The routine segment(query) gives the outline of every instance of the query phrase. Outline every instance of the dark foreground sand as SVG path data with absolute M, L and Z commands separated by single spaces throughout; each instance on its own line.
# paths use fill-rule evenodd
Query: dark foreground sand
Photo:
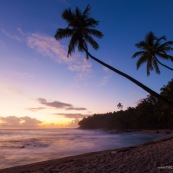
M 0 170 L 0 173 L 145 173 L 157 173 L 162 172 L 167 173 L 165 172 L 173 173 L 173 137 L 169 137 L 169 138 L 147 143 L 141 145 L 137 145 L 133 147 L 111 150 L 85 154 L 76 156 L 69 157 L 37 163 L 23 166 L 19 166 Z

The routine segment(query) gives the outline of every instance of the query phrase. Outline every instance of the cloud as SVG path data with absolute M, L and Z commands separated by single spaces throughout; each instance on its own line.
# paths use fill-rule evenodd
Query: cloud
M 46 35 L 35 33 L 29 34 L 26 40 L 28 47 L 29 47 L 35 50 L 41 54 L 42 55 L 51 59 L 56 62 L 60 64 L 66 64 L 67 66 L 70 71 L 75 71 L 80 72 L 79 76 L 77 76 L 81 79 L 85 78 L 91 71 L 91 65 L 88 60 L 80 54 L 78 54 L 76 53 L 75 55 L 68 58 L 67 57 L 67 47 L 63 46 L 59 41 L 57 41 L 52 37 Z
M 65 116 L 63 117 L 70 118 L 82 118 L 90 116 L 89 115 L 77 113 L 56 113 L 56 115 Z
M 26 128 L 33 127 L 31 128 L 35 127 L 33 128 L 39 127 L 39 126 L 42 122 L 39 120 L 35 118 L 28 117 L 28 116 L 23 117 L 9 116 L 7 117 L 0 117 L 0 127 L 3 128 Z
M 46 56 L 55 61 L 59 63 L 65 62 L 63 63 L 71 62 L 72 60 L 72 58 L 67 58 L 67 52 L 63 46 L 52 37 L 45 35 L 44 35 L 33 33 L 34 34 L 30 34 L 27 38 L 27 44 L 30 48 L 34 49 L 38 52 L 44 56 Z
M 72 110 L 88 110 L 86 108 L 78 107 L 74 107 L 72 104 L 60 102 L 61 101 L 56 101 L 48 102 L 46 99 L 42 98 L 38 98 L 37 101 L 42 104 L 47 106 L 59 109 Z
M 106 76 L 105 76 L 101 79 L 100 86 L 105 86 L 108 82 L 111 77 L 110 75 Z
M 23 30 L 19 27 L 18 26 L 16 30 L 19 32 L 20 35 L 25 36 L 26 35 Z
M 36 108 L 27 108 L 27 110 L 34 112 L 36 112 L 47 108 L 42 107 L 38 107 Z
M 66 109 L 67 110 L 80 110 L 78 111 L 82 110 L 80 111 L 85 110 L 86 110 L 86 108 L 80 107 L 74 107 L 72 106 Z
M 80 120 L 81 119 L 76 118 L 76 119 L 71 121 L 66 127 L 71 128 L 77 128 L 79 125 L 78 124 Z
M 27 116 L 23 117 L 21 119 L 22 126 L 23 126 L 27 127 L 25 126 L 30 127 L 30 126 L 33 127 L 34 126 L 35 127 L 42 123 L 42 121 L 38 120 L 35 118 L 31 118 Z
M 35 50 L 40 54 L 45 57 L 49 58 L 59 64 L 63 64 L 67 65 L 67 69 L 71 71 L 78 72 L 78 79 L 83 79 L 90 76 L 89 74 L 91 73 L 91 65 L 89 61 L 81 54 L 80 54 L 76 52 L 74 55 L 67 58 L 67 47 L 62 45 L 58 40 L 57 42 L 53 36 L 43 35 L 45 34 L 33 33 L 29 34 L 24 32 L 20 27 L 18 27 L 16 28 L 17 34 L 12 34 L 5 30 L 6 29 L 1 29 L 0 31 L 7 37 L 13 40 L 20 42 L 24 41 L 28 47 Z
M 22 40 L 19 36 L 11 34 L 7 31 L 3 29 L 1 29 L 1 32 L 6 36 L 11 39 L 15 41 L 21 42 Z
M 72 107 L 72 105 L 67 103 L 59 102 L 60 101 L 47 102 L 47 100 L 43 98 L 38 98 L 37 100 L 42 104 L 50 107 L 59 108 L 66 108 L 64 109 Z

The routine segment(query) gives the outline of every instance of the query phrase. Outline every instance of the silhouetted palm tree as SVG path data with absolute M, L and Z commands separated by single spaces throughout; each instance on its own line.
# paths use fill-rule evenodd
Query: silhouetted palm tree
M 69 9 L 64 10 L 63 14 L 62 12 L 62 17 L 67 23 L 68 24 L 66 28 L 59 28 L 56 32 L 55 37 L 58 41 L 64 38 L 71 37 L 70 42 L 68 48 L 68 56 L 72 54 L 71 53 L 75 51 L 75 48 L 78 48 L 79 51 L 87 53 L 86 54 L 87 58 L 89 57 L 99 63 L 111 70 L 128 79 L 151 94 L 161 99 L 166 101 L 164 98 L 154 91 L 149 88 L 130 76 L 109 65 L 98 59 L 89 53 L 88 49 L 88 45 L 91 44 L 91 45 L 96 51 L 99 47 L 99 46 L 97 42 L 93 39 L 93 35 L 99 38 L 103 38 L 103 34 L 99 31 L 94 28 L 100 23 L 94 19 L 90 17 L 90 8 L 89 4 L 83 12 L 81 12 L 77 6 L 74 12 L 73 12 Z
M 141 50 L 142 51 L 137 52 L 132 56 L 133 58 L 138 57 L 140 57 L 139 58 L 136 64 L 138 69 L 142 64 L 147 63 L 146 72 L 147 70 L 147 76 L 150 75 L 150 71 L 155 70 L 156 72 L 156 73 L 160 74 L 160 69 L 159 71 L 158 63 L 163 66 L 170 70 L 173 70 L 173 68 L 171 68 L 166 65 L 165 65 L 158 60 L 158 57 L 163 59 L 165 60 L 169 60 L 173 61 L 173 56 L 168 55 L 167 52 L 173 49 L 171 46 L 172 44 L 173 46 L 173 41 L 169 41 L 162 43 L 161 42 L 162 40 L 166 40 L 166 38 L 167 37 L 163 36 L 159 38 L 155 37 L 155 36 L 153 32 L 149 32 L 146 36 L 144 41 L 141 41 L 135 45 L 135 46 Z
M 122 109 L 123 107 L 122 103 L 119 102 L 117 105 L 118 110 L 119 109 Z

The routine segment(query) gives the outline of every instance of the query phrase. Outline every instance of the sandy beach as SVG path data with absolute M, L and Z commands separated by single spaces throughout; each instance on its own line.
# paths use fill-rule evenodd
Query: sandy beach
M 153 173 L 166 172 L 173 173 L 173 137 L 171 136 L 166 138 L 153 141 L 131 147 L 124 148 L 90 153 L 58 159 L 41 162 L 27 165 L 14 167 L 0 170 L 0 173 L 145 173 Z

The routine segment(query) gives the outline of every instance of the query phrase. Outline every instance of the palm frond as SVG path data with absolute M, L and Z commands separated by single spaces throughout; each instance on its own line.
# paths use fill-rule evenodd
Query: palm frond
M 87 42 L 89 42 L 94 49 L 97 50 L 99 47 L 98 43 L 91 37 L 88 35 L 86 35 L 85 40 L 86 38 Z
M 144 51 L 140 51 L 135 53 L 134 53 L 132 57 L 132 58 L 136 58 L 138 56 L 144 56 L 146 52 Z
M 145 38 L 145 42 L 149 44 L 150 45 L 154 45 L 154 41 L 158 38 L 155 37 L 153 32 L 149 32 L 146 36 Z
M 169 55 L 165 53 L 159 53 L 157 54 L 160 58 L 173 61 L 173 56 Z
M 74 31 L 73 29 L 65 29 L 59 28 L 56 32 L 54 37 L 58 40 L 69 37 L 71 37 Z
M 68 48 L 68 55 L 66 56 L 70 56 L 72 53 L 73 52 L 75 51 L 75 47 L 77 46 L 79 41 L 78 38 L 77 34 L 73 34 L 73 36 L 71 38 Z
M 140 66 L 146 62 L 146 57 L 145 56 L 141 56 L 140 59 L 139 58 L 136 64 L 137 69 L 139 69 Z
M 75 16 L 73 12 L 72 12 L 70 8 L 65 10 L 64 10 L 62 14 L 62 18 L 69 24 L 74 20 Z
M 76 7 L 75 11 L 75 15 L 78 17 L 82 16 L 82 14 L 78 7 Z
M 160 45 L 160 41 L 162 40 L 166 40 L 166 38 L 167 37 L 163 36 L 159 38 L 158 38 L 155 43 L 155 47 L 159 47 Z
M 153 66 L 157 74 L 160 74 L 160 70 L 158 66 L 158 64 L 156 60 L 153 60 Z
M 88 4 L 83 13 L 84 18 L 85 17 L 88 17 L 90 13 L 91 8 L 89 4 Z
M 158 50 L 163 51 L 161 50 L 168 51 L 173 50 L 173 47 L 170 47 L 173 45 L 173 41 L 168 41 L 164 43 L 159 46 L 158 45 Z
M 150 74 L 150 70 L 151 72 L 154 68 L 153 69 L 153 65 L 151 57 L 147 62 L 146 71 L 147 69 L 147 76 L 151 75 Z
M 99 21 L 96 20 L 92 18 L 89 18 L 85 19 L 85 27 L 94 28 L 99 25 Z
M 86 52 L 86 57 L 88 59 L 89 58 L 89 55 L 87 53 L 88 52 L 88 46 L 85 40 L 83 40 L 79 42 L 78 49 L 79 51 L 84 52 L 84 51 Z M 85 50 L 87 50 L 85 51 Z M 87 51 L 87 52 L 86 52 Z
M 98 38 L 102 38 L 103 37 L 103 33 L 95 29 L 89 29 L 87 30 L 88 34 L 89 34 L 93 36 L 96 36 Z
M 144 41 L 140 41 L 140 42 L 135 44 L 136 47 L 142 49 L 144 49 L 145 51 L 146 47 L 146 42 Z

